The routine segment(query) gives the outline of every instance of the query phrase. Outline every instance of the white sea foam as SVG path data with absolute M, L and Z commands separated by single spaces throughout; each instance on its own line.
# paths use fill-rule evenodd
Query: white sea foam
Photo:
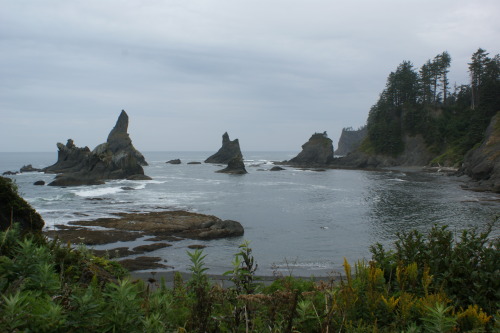
M 123 191 L 124 190 L 119 187 L 91 187 L 93 188 L 88 188 L 80 190 L 72 191 L 75 195 L 82 197 L 96 197 L 108 195 L 113 194 L 115 194 Z

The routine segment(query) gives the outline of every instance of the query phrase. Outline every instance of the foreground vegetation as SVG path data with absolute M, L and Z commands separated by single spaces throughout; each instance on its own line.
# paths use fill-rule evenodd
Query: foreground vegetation
M 260 284 L 255 276 L 256 266 L 248 243 L 241 244 L 239 253 L 234 255 L 233 269 L 228 273 L 233 283 L 231 287 L 223 288 L 211 282 L 203 262 L 205 256 L 202 251 L 189 252 L 192 275 L 186 282 L 178 274 L 172 287 L 167 287 L 163 281 L 152 285 L 139 281 L 131 281 L 125 272 L 117 263 L 91 255 L 85 248 L 76 249 L 36 234 L 21 235 L 15 226 L 0 234 L 0 332 L 363 332 L 493 332 L 499 330 L 500 272 L 499 239 L 490 239 L 491 225 L 481 232 L 475 229 L 467 230 L 458 235 L 446 228 L 435 226 L 425 235 L 415 231 L 399 234 L 393 249 L 388 250 L 378 243 L 371 247 L 373 261 L 356 263 L 353 267 L 345 260 L 343 275 L 340 279 L 318 282 L 290 277 L 280 277 L 270 285 Z

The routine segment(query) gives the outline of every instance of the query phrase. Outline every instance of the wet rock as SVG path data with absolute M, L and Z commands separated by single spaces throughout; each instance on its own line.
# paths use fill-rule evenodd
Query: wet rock
M 278 166 L 275 166 L 271 168 L 270 171 L 281 171 L 286 169 Z
M 181 160 L 179 159 L 174 159 L 169 161 L 165 162 L 168 164 L 181 164 Z
M 17 175 L 18 173 L 17 171 L 13 172 L 14 171 L 6 171 L 1 174 L 3 175 Z
M 161 263 L 159 263 L 163 260 L 159 257 L 155 257 L 142 256 L 131 259 L 125 259 L 118 262 L 124 267 L 130 271 L 135 271 L 152 269 L 157 268 L 173 268 L 172 266 L 168 266 Z
M 221 170 L 215 171 L 219 173 L 238 174 L 245 174 L 247 173 L 243 160 L 241 156 L 237 156 L 230 160 L 226 168 Z
M 165 243 L 155 243 L 151 244 L 147 244 L 139 246 L 133 248 L 133 252 L 134 251 L 137 253 L 151 252 L 159 249 L 172 246 L 171 244 Z
M 126 257 L 137 253 L 133 251 L 132 251 L 127 247 L 118 247 L 120 248 L 116 248 L 105 250 L 98 250 L 92 249 L 91 251 L 95 256 L 106 257 L 110 258 L 110 259 Z
M 188 248 L 191 249 L 203 249 L 207 247 L 204 245 L 196 244 L 192 244 L 194 245 L 189 245 Z
M 34 183 L 33 185 L 41 186 L 45 185 L 45 181 L 41 180 L 35 182 Z
M 197 161 L 191 161 L 193 162 L 189 162 L 186 164 L 191 165 L 198 165 L 202 163 Z

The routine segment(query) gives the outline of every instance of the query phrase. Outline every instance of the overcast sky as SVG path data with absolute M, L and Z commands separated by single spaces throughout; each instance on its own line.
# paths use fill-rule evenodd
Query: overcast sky
M 93 147 L 105 141 L 121 110 L 125 108 L 130 118 L 129 133 L 136 148 L 142 151 L 215 151 L 220 147 L 222 134 L 227 130 L 231 139 L 239 138 L 242 151 L 265 150 L 300 151 L 300 146 L 315 132 L 327 131 L 336 148 L 342 127 L 358 127 L 365 124 L 369 110 L 383 89 L 388 75 L 404 60 L 409 60 L 418 68 L 427 60 L 444 51 L 451 54 L 450 84 L 468 83 L 467 62 L 480 46 L 492 55 L 500 53 L 500 0 L 352 0 L 343 2 L 331 0 L 114 0 L 0 0 L 0 151 L 57 151 L 56 143 L 72 138 L 77 146 Z

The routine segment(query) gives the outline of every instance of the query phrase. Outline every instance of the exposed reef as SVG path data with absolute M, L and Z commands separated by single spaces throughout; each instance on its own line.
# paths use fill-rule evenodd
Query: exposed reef
M 332 140 L 328 137 L 326 132 L 321 133 L 314 133 L 306 143 L 302 145 L 302 151 L 295 157 L 288 161 L 282 164 L 285 164 L 303 167 L 308 167 L 327 166 L 332 162 L 334 158 L 333 145 Z
M 45 173 L 56 173 L 59 175 L 48 185 L 55 186 L 68 186 L 91 185 L 103 184 L 105 180 L 116 179 L 124 179 L 145 180 L 152 179 L 144 174 L 143 166 L 147 165 L 144 156 L 138 151 L 134 147 L 127 131 L 129 118 L 123 109 L 115 126 L 108 135 L 107 142 L 100 144 L 92 152 L 88 147 L 80 148 L 75 146 L 73 140 L 69 139 L 66 145 L 58 143 L 58 159 L 55 164 L 44 169 Z
M 81 243 L 88 245 L 94 245 L 112 243 L 119 241 L 129 241 L 145 236 L 155 236 L 155 240 L 164 239 L 170 241 L 183 238 L 207 240 L 220 238 L 242 236 L 244 232 L 243 226 L 238 222 L 230 220 L 222 220 L 216 216 L 180 211 L 164 211 L 162 212 L 136 213 L 116 213 L 117 218 L 100 218 L 96 220 L 71 222 L 66 226 L 55 226 L 59 229 L 46 231 L 47 235 L 52 238 L 57 237 L 66 242 Z M 101 227 L 107 229 L 103 230 L 89 229 L 89 227 Z
M 242 155 L 238 139 L 233 140 L 231 141 L 227 132 L 225 132 L 222 137 L 222 146 L 216 153 L 209 157 L 203 162 L 208 163 L 217 163 L 226 164 L 230 162 L 234 158 L 238 157 L 242 158 Z

